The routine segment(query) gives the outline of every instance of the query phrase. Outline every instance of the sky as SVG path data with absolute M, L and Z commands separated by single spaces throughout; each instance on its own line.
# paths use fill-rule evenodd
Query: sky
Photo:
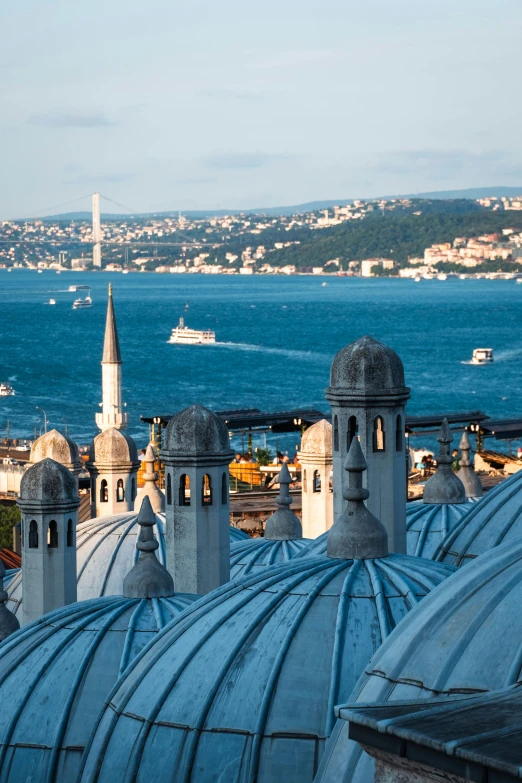
M 520 70 L 521 0 L 333 0 L 265 0 L 261 3 L 229 0 L 2 0 L 0 7 L 0 220 L 89 208 L 88 194 L 97 191 L 131 211 L 252 208 L 295 204 L 324 199 L 368 198 L 382 195 L 487 186 L 522 185 Z M 121 211 L 109 202 L 102 202 L 104 211 Z

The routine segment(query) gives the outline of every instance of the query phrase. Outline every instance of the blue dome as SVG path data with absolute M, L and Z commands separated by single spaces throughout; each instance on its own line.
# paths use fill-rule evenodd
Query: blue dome
M 119 596 L 105 597 L 70 605 L 48 614 L 9 637 L 0 647 L 0 765 L 3 783 L 18 783 L 29 780 L 62 783 L 77 783 L 83 749 L 89 742 L 96 725 L 96 719 L 117 679 L 152 638 L 179 613 L 196 600 L 195 596 L 179 594 L 169 598 L 151 599 L 130 599 Z
M 501 689 L 522 682 L 522 626 L 519 619 L 522 602 L 522 536 L 496 548 L 457 572 L 433 592 L 401 622 L 400 626 L 389 637 L 365 669 L 348 701 L 352 703 L 378 702 L 451 697 L 455 695 Z M 356 742 L 349 741 L 345 722 L 339 719 L 326 749 L 316 783 L 366 783 L 373 778 L 373 763 Z
M 421 501 L 406 503 L 407 554 L 434 560 L 438 549 L 446 535 L 453 530 L 475 502 L 469 499 L 465 502 L 458 504 L 426 504 Z
M 469 511 L 443 541 L 437 559 L 443 562 L 459 566 L 487 551 L 507 540 L 514 540 L 522 535 L 522 471 L 516 473 L 485 494 Z
M 77 596 L 79 602 L 106 595 L 120 595 L 123 591 L 123 581 L 138 558 L 136 544 L 140 529 L 137 523 L 138 510 L 127 513 L 96 518 L 77 525 L 77 561 L 78 579 Z M 19 610 L 22 599 L 22 572 L 12 578 L 6 588 L 9 596 L 7 606 L 15 615 Z M 156 529 L 159 533 L 159 547 L 156 553 L 159 561 L 162 565 L 166 565 L 165 514 L 155 514 L 156 522 Z M 247 534 L 230 526 L 230 537 L 231 543 L 238 540 L 250 540 Z
M 102 716 L 85 763 L 83 783 L 122 783 L 131 779 L 137 783 L 168 779 L 196 783 L 254 780 L 258 783 L 310 783 L 334 722 L 334 706 L 348 697 L 359 674 L 394 626 L 425 594 L 453 572 L 449 567 L 405 555 L 391 555 L 381 559 L 360 561 L 320 558 L 298 559 L 231 582 L 203 597 L 163 633 L 120 682 Z
M 261 538 L 237 542 L 231 545 L 230 560 L 230 578 L 233 579 L 258 572 L 261 568 L 287 562 L 292 559 L 310 543 L 310 539 L 282 540 L 269 540 Z

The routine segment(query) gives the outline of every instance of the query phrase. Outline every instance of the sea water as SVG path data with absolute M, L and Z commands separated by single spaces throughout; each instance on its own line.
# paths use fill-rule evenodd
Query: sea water
M 268 412 L 308 407 L 329 410 L 324 395 L 332 359 L 343 346 L 366 334 L 386 343 L 399 354 L 405 366 L 406 382 L 413 389 L 407 410 L 412 414 L 481 410 L 496 418 L 522 415 L 520 380 L 522 369 L 522 288 L 513 281 L 463 280 L 421 281 L 302 276 L 223 276 L 154 274 L 66 273 L 0 270 L 1 338 L 0 381 L 10 381 L 17 395 L 0 399 L 0 436 L 4 436 L 9 419 L 12 437 L 39 434 L 43 420 L 37 405 L 45 410 L 50 427 L 68 428 L 72 437 L 85 444 L 97 431 L 93 420 L 101 399 L 101 361 L 108 282 L 112 282 L 123 363 L 123 391 L 131 421 L 128 432 L 144 444 L 148 430 L 139 417 L 171 414 L 195 402 L 217 410 L 255 407 Z M 189 301 L 186 321 L 191 328 L 215 330 L 218 344 L 207 346 L 168 345 L 169 336 Z M 79 295 L 67 291 L 70 285 L 90 284 L 94 303 L 92 309 L 72 310 L 72 301 Z M 475 347 L 493 347 L 495 359 L 492 365 L 474 366 L 468 363 Z M 57 305 L 46 304 L 53 297 Z M 263 435 L 255 441 L 262 446 Z

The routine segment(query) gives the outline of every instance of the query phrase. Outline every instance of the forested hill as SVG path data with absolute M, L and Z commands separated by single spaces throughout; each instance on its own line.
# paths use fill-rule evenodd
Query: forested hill
M 475 237 L 480 235 L 501 232 L 504 227 L 522 231 L 522 213 L 511 211 L 492 211 L 481 207 L 474 202 L 466 202 L 471 206 L 468 211 L 448 212 L 435 210 L 416 214 L 400 211 L 375 215 L 359 222 L 353 220 L 329 229 L 310 232 L 299 245 L 293 245 L 270 254 L 270 263 L 276 266 L 290 264 L 300 267 L 322 266 L 330 260 L 339 258 L 345 267 L 348 261 L 379 257 L 392 258 L 403 266 L 407 264 L 408 258 L 423 256 L 424 249 L 435 243 L 451 242 L 458 237 Z M 417 202 L 417 210 L 422 209 L 422 202 Z

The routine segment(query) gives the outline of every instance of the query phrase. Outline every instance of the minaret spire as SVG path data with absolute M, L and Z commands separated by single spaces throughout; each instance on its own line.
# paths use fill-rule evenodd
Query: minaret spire
M 108 299 L 102 365 L 102 412 L 95 415 L 97 425 L 102 431 L 110 428 L 125 429 L 128 423 L 128 414 L 123 410 L 122 397 L 122 362 L 115 316 L 112 292 L 112 284 L 109 283 L 108 292 Z

